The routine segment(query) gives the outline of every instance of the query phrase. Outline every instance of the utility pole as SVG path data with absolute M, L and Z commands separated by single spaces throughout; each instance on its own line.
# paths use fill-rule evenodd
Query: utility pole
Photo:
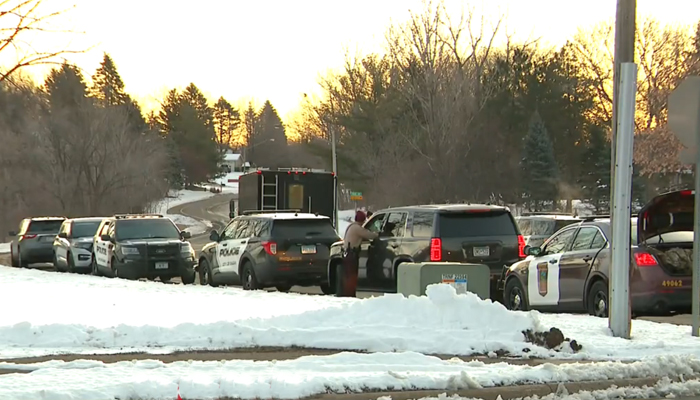
M 616 161 L 617 145 L 617 136 L 618 120 L 620 113 L 618 109 L 620 101 L 620 93 L 621 67 L 623 63 L 634 63 L 636 23 L 636 0 L 617 0 L 615 31 L 614 65 L 613 86 L 612 122 L 611 149 L 611 170 L 609 206 L 611 222 L 614 221 L 615 197 L 615 182 L 617 159 Z M 613 294 L 615 283 L 611 280 L 609 284 L 609 294 Z M 615 234 L 611 227 L 610 247 L 613 248 L 613 238 Z M 612 324 L 609 318 L 609 326 L 612 330 Z M 610 310 L 610 301 L 607 308 Z M 627 206 L 620 209 L 627 209 Z

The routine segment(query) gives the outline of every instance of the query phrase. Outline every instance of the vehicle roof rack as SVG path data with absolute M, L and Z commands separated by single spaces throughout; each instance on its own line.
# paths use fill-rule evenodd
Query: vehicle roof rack
M 264 171 L 281 172 L 285 172 L 289 174 L 294 173 L 300 173 L 298 172 L 305 173 L 328 173 L 332 174 L 332 171 L 328 171 L 324 169 L 305 168 L 301 168 L 291 167 L 293 168 L 285 167 L 276 168 L 262 167 L 258 167 L 249 171 L 251 172 L 255 172 L 259 174 Z
M 247 210 L 242 212 L 241 215 L 265 214 L 287 213 L 299 213 L 302 211 L 299 209 L 285 209 L 271 210 L 267 209 L 269 210 Z
M 145 213 L 143 214 L 116 214 L 112 217 L 116 219 L 138 218 L 163 218 L 163 215 L 159 214 L 149 213 Z
M 36 217 L 32 217 L 29 219 L 34 220 L 53 220 L 64 219 L 68 219 L 67 217 L 63 216 L 38 216 Z

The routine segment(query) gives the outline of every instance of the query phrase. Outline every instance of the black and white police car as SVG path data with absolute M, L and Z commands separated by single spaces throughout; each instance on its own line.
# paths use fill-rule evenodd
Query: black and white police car
M 175 277 L 180 277 L 183 284 L 192 284 L 195 280 L 195 253 L 190 243 L 186 240 L 191 236 L 189 232 L 180 231 L 171 219 L 155 214 L 123 214 L 107 218 L 103 221 L 95 234 L 92 255 L 92 274 L 131 279 L 147 278 L 151 280 L 158 278 L 165 283 Z
M 231 220 L 221 233 L 212 230 L 210 237 L 211 242 L 204 246 L 198 258 L 199 264 L 197 268 L 201 284 L 215 286 L 241 284 L 245 290 L 252 290 L 273 287 L 280 291 L 288 291 L 293 286 L 320 286 L 325 293 L 329 290 L 326 267 L 330 256 L 330 246 L 340 239 L 331 222 L 330 217 L 293 211 L 276 210 L 272 211 L 249 211 Z

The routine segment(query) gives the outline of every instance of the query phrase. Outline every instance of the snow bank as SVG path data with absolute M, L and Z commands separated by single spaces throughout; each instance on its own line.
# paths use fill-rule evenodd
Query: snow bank
M 204 233 L 213 225 L 208 221 L 201 221 L 187 216 L 175 214 L 171 215 L 167 212 L 170 208 L 185 204 L 202 200 L 212 197 L 216 194 L 208 191 L 178 190 L 180 191 L 171 191 L 170 196 L 173 197 L 166 198 L 156 203 L 151 206 L 152 212 L 163 215 L 171 219 L 175 224 L 187 226 L 186 230 L 195 235 Z
M 393 351 L 413 351 L 429 354 L 471 355 L 504 351 L 525 357 L 551 357 L 573 359 L 619 360 L 638 360 L 659 355 L 691 355 L 700 357 L 700 339 L 691 336 L 689 327 L 635 320 L 632 327 L 632 340 L 611 337 L 606 320 L 582 315 L 528 313 L 507 311 L 501 304 L 481 300 L 473 294 L 457 295 L 451 287 L 444 285 L 430 286 L 428 296 L 406 298 L 397 294 L 366 299 L 344 298 L 199 286 L 167 285 L 156 282 L 142 282 L 0 267 L 0 304 L 15 304 L 3 309 L 0 325 L 0 358 L 7 358 L 64 353 L 169 352 L 188 349 L 219 349 L 261 346 L 289 346 L 382 352 Z M 540 331 L 555 326 L 584 347 L 580 352 L 555 352 L 525 342 L 521 332 L 528 329 Z M 62 299 L 55 302 L 37 301 L 36 293 L 41 293 L 43 298 Z M 65 304 L 80 305 L 78 312 Z M 200 304 L 213 304 L 217 306 L 202 308 Z
M 3 254 L 10 253 L 10 243 L 0 243 L 0 254 Z
M 667 356 L 630 364 L 614 363 L 543 365 L 535 367 L 502 363 L 465 362 L 457 359 L 445 360 L 412 352 L 363 354 L 343 353 L 327 356 L 311 356 L 285 361 L 186 361 L 167 364 L 153 360 L 122 362 L 107 364 L 98 361 L 80 360 L 71 362 L 51 361 L 34 364 L 0 364 L 0 369 L 16 369 L 34 371 L 30 374 L 14 374 L 0 375 L 0 398 L 15 399 L 24 398 L 143 399 L 173 399 L 179 389 L 183 398 L 213 399 L 226 397 L 246 399 L 265 398 L 296 399 L 329 392 L 343 393 L 376 390 L 447 390 L 470 389 L 527 383 L 549 383 L 651 377 L 691 375 L 700 371 L 700 360 L 693 357 Z M 690 386 L 694 390 L 699 390 L 697 383 Z

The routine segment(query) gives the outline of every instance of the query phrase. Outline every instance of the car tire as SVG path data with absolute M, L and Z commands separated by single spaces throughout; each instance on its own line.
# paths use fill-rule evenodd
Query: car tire
M 198 271 L 200 285 L 208 285 L 212 287 L 217 287 L 218 285 L 213 281 L 210 267 L 206 259 L 201 259 L 199 266 L 199 273 Z
M 111 264 L 113 268 L 113 272 L 115 277 L 117 278 L 129 280 L 139 280 L 132 274 L 133 275 L 124 274 L 123 270 L 120 274 L 120 272 L 114 256 L 111 261 Z
M 75 268 L 73 258 L 71 253 L 69 251 L 67 254 L 66 260 L 67 258 L 67 272 L 71 273 L 75 273 Z
M 528 311 L 529 307 L 522 284 L 520 282 L 517 278 L 510 278 L 506 284 L 503 295 L 503 302 L 507 309 L 514 311 Z
M 292 287 L 291 285 L 277 285 L 276 288 L 277 291 L 281 292 L 286 293 L 290 291 Z
M 587 310 L 590 315 L 604 318 L 608 316 L 609 306 L 608 285 L 606 285 L 604 281 L 598 279 L 590 288 L 587 294 L 586 299 Z
M 245 261 L 241 269 L 241 283 L 244 290 L 256 290 L 261 289 L 260 285 L 255 275 L 252 265 L 249 261 Z
M 95 256 L 94 257 L 94 253 L 91 258 L 91 275 L 96 276 L 101 276 L 101 274 L 99 270 L 98 269 Z
M 16 256 L 11 246 L 11 263 L 12 267 L 17 268 L 19 267 L 19 264 Z
M 19 268 L 28 268 L 28 264 L 22 260 L 20 248 L 18 246 L 18 264 Z
M 53 266 L 55 271 L 59 272 L 63 272 L 62 268 L 60 266 L 57 257 L 57 255 L 54 251 L 53 262 L 52 260 Z
M 181 278 L 183 285 L 187 285 L 194 284 L 196 279 L 196 273 L 193 271 L 182 275 Z
M 162 276 L 158 278 L 163 283 L 170 283 L 172 278 L 173 277 L 168 277 Z M 153 279 L 148 279 L 151 280 L 155 280 Z
M 330 284 L 326 283 L 325 284 L 321 284 L 320 287 L 321 290 L 324 295 L 331 295 L 335 294 L 335 290 L 334 289 Z

